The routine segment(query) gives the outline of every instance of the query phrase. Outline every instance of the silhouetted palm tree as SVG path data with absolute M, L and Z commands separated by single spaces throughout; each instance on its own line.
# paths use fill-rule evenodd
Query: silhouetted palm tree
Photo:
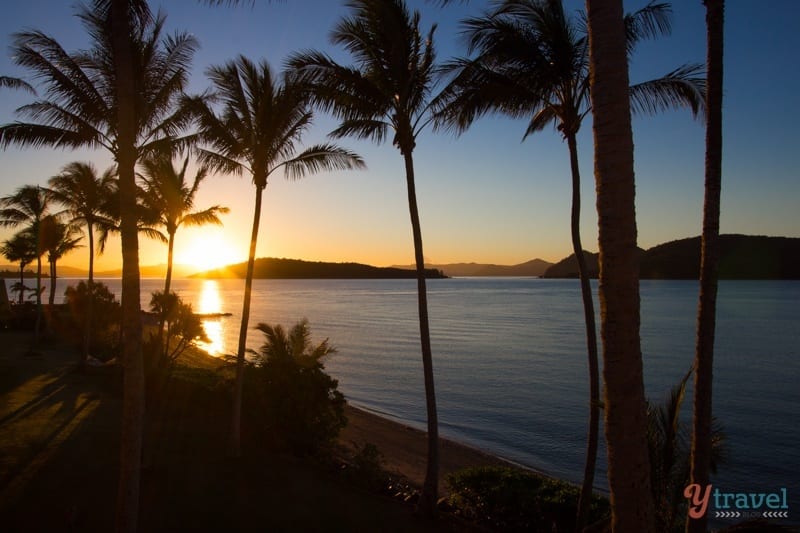
M 580 177 L 578 161 L 577 134 L 585 117 L 591 110 L 589 99 L 589 58 L 584 16 L 570 17 L 564 10 L 561 0 L 506 0 L 496 3 L 495 9 L 481 17 L 465 21 L 465 33 L 470 53 L 477 52 L 476 58 L 456 60 L 447 67 L 456 72 L 455 78 L 444 93 L 445 108 L 440 114 L 449 125 L 462 132 L 476 117 L 488 112 L 499 112 L 530 121 L 522 139 L 552 123 L 568 143 L 572 180 L 571 239 L 578 267 L 584 310 L 590 385 L 590 413 L 584 481 L 579 502 L 576 531 L 583 528 L 591 499 L 597 450 L 599 413 L 599 373 L 595 319 L 590 280 L 580 236 Z M 687 65 L 661 78 L 633 86 L 631 92 L 635 110 L 653 112 L 669 107 L 688 106 L 696 114 L 703 104 L 704 80 L 696 77 L 701 69 L 700 65 Z M 625 17 L 628 55 L 641 40 L 669 32 L 669 4 L 651 4 Z
M 331 42 L 348 50 L 354 61 L 354 66 L 341 65 L 324 52 L 309 51 L 293 56 L 289 63 L 310 87 L 316 104 L 342 121 L 330 135 L 334 137 L 353 136 L 381 143 L 392 132 L 392 144 L 400 150 L 404 159 L 417 274 L 419 318 L 426 399 L 428 442 L 427 471 L 417 510 L 428 516 L 435 512 L 438 487 L 438 427 L 429 326 L 422 236 L 416 195 L 413 153 L 418 135 L 432 120 L 432 105 L 431 92 L 434 87 L 435 53 L 433 43 L 434 25 L 425 35 L 421 32 L 419 11 L 411 13 L 402 0 L 355 0 L 347 3 L 353 14 L 341 20 L 332 32 Z
M 67 53 L 55 39 L 35 30 L 14 35 L 13 54 L 17 65 L 26 68 L 43 81 L 47 98 L 18 109 L 21 115 L 33 121 L 28 123 L 16 123 L 0 127 L 0 145 L 52 146 L 61 148 L 104 147 L 112 153 L 117 164 L 119 179 L 123 273 L 122 277 L 124 396 L 121 462 L 117 519 L 118 530 L 135 530 L 138 510 L 139 460 L 141 453 L 141 433 L 143 410 L 143 371 L 142 366 L 137 221 L 134 167 L 138 158 L 151 151 L 171 147 L 184 124 L 181 113 L 173 114 L 175 99 L 182 91 L 188 78 L 188 67 L 197 44 L 193 37 L 179 33 L 167 38 L 162 37 L 164 16 L 153 17 L 145 0 L 96 0 L 79 10 L 79 16 L 92 40 L 89 52 Z
M 54 305 L 56 283 L 57 279 L 57 261 L 65 255 L 78 247 L 82 237 L 78 235 L 80 233 L 80 229 L 74 225 L 62 223 L 57 215 L 47 215 L 41 222 L 40 239 L 41 243 L 40 247 L 43 252 L 47 254 L 47 258 L 49 266 L 50 280 L 50 288 L 48 302 L 50 306 Z
M 24 280 L 24 270 L 26 266 L 36 259 L 36 239 L 27 232 L 22 231 L 16 233 L 9 239 L 5 241 L 0 249 L 0 253 L 10 261 L 20 264 L 20 278 L 16 288 L 19 288 L 19 294 L 18 303 L 23 305 L 25 289 Z
M 209 224 L 222 225 L 219 215 L 230 212 L 228 208 L 216 205 L 200 211 L 193 211 L 195 197 L 201 182 L 209 175 L 206 167 L 200 167 L 190 184 L 187 180 L 186 173 L 189 161 L 188 155 L 178 170 L 173 166 L 171 156 L 158 156 L 145 159 L 141 164 L 144 185 L 144 202 L 147 208 L 152 209 L 158 216 L 158 225 L 163 226 L 168 236 L 168 248 L 167 269 L 163 294 L 170 294 L 173 263 L 173 255 L 175 235 L 180 226 L 200 226 Z
M 691 482 L 704 487 L 708 485 L 712 450 L 712 392 L 716 305 L 719 257 L 719 229 L 722 162 L 723 46 L 724 0 L 703 0 L 706 7 L 708 87 L 706 98 L 707 116 L 706 131 L 705 186 L 701 252 L 700 287 L 698 310 L 695 363 L 696 369 L 694 388 L 694 423 L 692 447 Z M 686 533 L 699 533 L 707 530 L 707 514 L 696 520 L 687 516 Z
M 110 199 L 113 183 L 116 177 L 114 168 L 110 167 L 99 177 L 93 164 L 86 162 L 72 162 L 63 167 L 60 173 L 48 181 L 51 197 L 65 208 L 69 223 L 78 223 L 86 226 L 89 250 L 88 283 L 89 294 L 92 294 L 94 283 L 94 231 L 96 227 L 108 226 L 112 223 L 104 211 L 104 207 Z M 91 339 L 92 305 L 93 298 L 87 298 L 86 322 L 83 340 L 83 361 L 87 359 Z
M 654 512 L 650 480 L 645 402 L 640 337 L 638 250 L 636 241 L 635 190 L 626 33 L 621 0 L 593 0 L 586 5 L 589 35 L 590 85 L 595 153 L 595 173 L 599 235 L 598 241 L 600 269 L 599 292 L 601 312 L 601 336 L 603 345 L 604 409 L 604 423 L 608 454 L 608 477 L 612 508 L 612 530 L 618 532 L 650 533 L 654 531 Z
M 11 227 L 24 226 L 23 230 L 27 232 L 36 242 L 37 275 L 36 290 L 36 302 L 37 312 L 34 333 L 34 348 L 38 345 L 41 323 L 41 297 L 42 289 L 41 284 L 42 264 L 41 257 L 44 252 L 41 240 L 42 221 L 47 216 L 49 207 L 49 197 L 45 189 L 38 186 L 27 185 L 18 188 L 14 194 L 0 198 L 0 226 Z
M 201 97 L 187 98 L 185 105 L 196 117 L 200 128 L 199 137 L 206 147 L 198 151 L 201 163 L 215 170 L 239 175 L 246 173 L 250 175 L 255 186 L 255 202 L 237 357 L 235 393 L 232 420 L 231 450 L 232 455 L 240 455 L 241 397 L 255 255 L 261 215 L 262 195 L 270 176 L 282 168 L 287 178 L 298 179 L 319 171 L 364 168 L 363 160 L 352 152 L 331 144 L 316 145 L 298 153 L 297 146 L 306 130 L 311 124 L 313 115 L 308 102 L 308 97 L 294 78 L 286 74 L 276 75 L 265 60 L 257 64 L 241 56 L 223 65 L 209 68 L 207 73 L 212 82 L 214 94 L 208 99 Z M 215 101 L 221 104 L 220 114 L 216 114 L 210 105 Z

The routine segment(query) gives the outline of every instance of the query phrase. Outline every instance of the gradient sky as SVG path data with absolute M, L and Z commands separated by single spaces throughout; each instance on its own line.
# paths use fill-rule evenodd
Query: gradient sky
M 526 123 L 494 117 L 480 120 L 462 136 L 427 131 L 419 138 L 415 155 L 418 197 L 426 259 L 432 263 L 483 261 L 511 265 L 538 257 L 555 262 L 572 252 L 569 234 L 570 180 L 567 146 L 555 130 L 549 129 L 520 142 Z M 726 5 L 723 187 L 721 228 L 722 232 L 800 237 L 800 135 L 797 128 L 800 73 L 793 55 L 800 47 L 800 3 L 795 0 L 731 1 Z M 344 139 L 339 143 L 362 154 L 369 168 L 365 171 L 325 173 L 291 183 L 276 173 L 266 189 L 257 255 L 328 261 L 354 261 L 378 265 L 414 263 L 402 157 L 394 147 Z M 208 7 L 189 0 L 163 1 L 169 30 L 189 30 L 202 44 L 195 58 L 190 93 L 209 87 L 203 70 L 241 53 L 255 60 L 265 58 L 279 68 L 291 52 L 308 48 L 327 49 L 343 62 L 347 57 L 328 44 L 329 30 L 347 9 L 335 0 L 291 0 L 281 3 L 256 2 L 256 7 Z M 633 118 L 639 245 L 646 248 L 663 242 L 700 234 L 702 214 L 704 139 L 703 125 L 684 110 Z M 218 203 L 232 208 L 221 229 L 180 229 L 177 235 L 176 263 L 246 260 L 254 192 L 250 179 L 219 175 L 207 179 L 197 197 L 198 209 Z M 632 83 L 659 76 L 684 63 L 705 61 L 705 12 L 700 0 L 675 0 L 672 36 L 641 44 L 631 66 Z M 0 34 L 6 47 L 0 58 L 0 75 L 27 76 L 13 65 L 8 48 L 13 32 L 34 27 L 56 37 L 68 51 L 87 46 L 88 41 L 70 3 L 62 0 L 29 0 L 0 7 Z M 111 163 L 106 152 L 67 152 L 10 148 L 0 154 L 0 197 L 25 184 L 45 184 L 66 162 L 89 159 L 102 169 Z M 439 24 L 435 37 L 439 61 L 465 53 L 458 35 L 460 19 L 484 11 L 487 1 L 475 1 L 442 9 L 422 0 L 408 3 L 422 10 L 422 25 Z M 592 161 L 591 121 L 585 121 L 578 139 L 583 186 L 582 229 L 584 248 L 597 251 L 597 232 Z M 0 96 L 0 123 L 14 120 L 13 109 L 32 100 L 30 95 L 4 90 Z M 166 246 L 141 238 L 141 265 L 166 263 Z M 319 113 L 306 144 L 320 142 L 335 125 L 331 118 Z M 96 262 L 98 271 L 118 267 L 121 261 L 117 242 Z M 83 267 L 88 263 L 85 248 L 67 257 L 62 263 Z M 626 1 L 628 11 L 644 6 L 644 1 Z M 584 6 L 582 2 L 568 1 L 570 11 Z M 0 242 L 13 232 L 0 228 Z

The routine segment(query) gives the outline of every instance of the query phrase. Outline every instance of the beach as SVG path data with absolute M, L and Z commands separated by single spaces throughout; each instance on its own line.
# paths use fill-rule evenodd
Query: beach
M 403 476 L 412 486 L 420 487 L 424 480 L 427 461 L 427 437 L 425 432 L 360 408 L 353 406 L 347 406 L 346 413 L 349 422 L 340 435 L 339 443 L 352 450 L 367 443 L 373 443 L 382 454 L 384 468 L 392 474 Z M 446 478 L 448 474 L 464 468 L 484 465 L 511 466 L 508 462 L 484 452 L 449 439 L 440 438 L 440 460 L 439 491 L 441 496 L 447 494 Z

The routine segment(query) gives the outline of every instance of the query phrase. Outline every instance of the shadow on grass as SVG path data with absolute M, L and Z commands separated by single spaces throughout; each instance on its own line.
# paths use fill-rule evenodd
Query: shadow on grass
M 139 531 L 452 531 L 464 529 L 445 520 L 434 524 L 417 520 L 411 506 L 348 485 L 335 473 L 293 457 L 266 451 L 248 435 L 244 435 L 244 457 L 235 461 L 227 457 L 229 398 L 225 389 L 208 387 L 191 380 L 172 379 L 164 394 L 152 442 L 152 462 L 142 475 Z M 112 531 L 118 469 L 121 402 L 117 375 L 71 372 L 76 357 L 67 349 L 45 349 L 41 358 L 23 357 L 15 349 L 0 354 L 0 370 L 5 372 L 0 400 L 0 522 L 4 531 Z M 15 339 L 0 331 L 0 346 L 6 346 Z

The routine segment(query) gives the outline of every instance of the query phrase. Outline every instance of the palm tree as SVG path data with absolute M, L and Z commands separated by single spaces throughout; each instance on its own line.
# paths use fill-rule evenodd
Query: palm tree
M 228 208 L 216 205 L 201 211 L 193 211 L 195 196 L 201 183 L 208 175 L 207 167 L 200 167 L 191 183 L 187 182 L 186 172 L 189 160 L 188 155 L 184 160 L 180 169 L 175 169 L 169 156 L 156 156 L 145 159 L 141 164 L 144 183 L 144 195 L 145 205 L 154 210 L 158 217 L 158 224 L 164 227 L 168 236 L 168 255 L 164 294 L 169 295 L 172 275 L 174 242 L 177 230 L 181 225 L 198 226 L 209 224 L 223 225 L 218 215 L 230 212 Z
M 261 215 L 262 195 L 270 176 L 279 169 L 283 169 L 287 178 L 296 179 L 324 170 L 340 170 L 364 168 L 364 163 L 358 155 L 332 144 L 319 144 L 297 153 L 297 145 L 312 121 L 313 115 L 308 102 L 308 97 L 294 78 L 288 74 L 276 75 L 265 60 L 257 64 L 240 55 L 236 60 L 207 69 L 215 92 L 209 99 L 201 97 L 187 98 L 185 105 L 196 117 L 200 127 L 199 137 L 208 147 L 199 151 L 200 161 L 211 169 L 239 175 L 246 173 L 250 175 L 255 186 L 255 202 L 237 357 L 235 394 L 232 418 L 231 453 L 235 456 L 241 455 L 240 440 L 242 387 L 255 255 Z M 214 100 L 221 104 L 220 114 L 216 114 L 210 105 Z
M 47 214 L 49 207 L 49 197 L 45 189 L 38 186 L 27 185 L 21 187 L 12 195 L 0 198 L 0 226 L 11 227 L 16 227 L 21 224 L 25 225 L 24 230 L 28 232 L 31 238 L 35 238 L 36 245 L 37 273 L 36 298 L 37 312 L 34 333 L 34 348 L 38 345 L 41 322 L 41 276 L 42 264 L 41 257 L 43 253 L 41 238 L 42 222 Z
M 619 533 L 649 533 L 654 531 L 654 511 L 650 482 L 647 437 L 647 425 L 639 328 L 640 324 L 638 270 L 636 235 L 634 167 L 625 25 L 621 0 L 594 0 L 588 3 L 590 90 L 593 119 L 600 263 L 599 293 L 601 310 L 601 335 L 603 346 L 604 407 L 608 462 L 608 477 L 612 508 L 612 530 Z
M 19 293 L 18 303 L 22 305 L 24 301 L 25 286 L 24 283 L 24 268 L 36 258 L 36 239 L 32 238 L 27 232 L 22 231 L 15 234 L 12 238 L 5 241 L 0 249 L 0 253 L 10 261 L 19 263 L 20 267 L 20 279 L 18 283 Z
M 163 39 L 164 16 L 153 17 L 145 0 L 93 0 L 90 6 L 80 9 L 79 16 L 92 40 L 92 48 L 87 52 L 68 54 L 56 40 L 40 32 L 32 31 L 16 34 L 13 48 L 16 63 L 43 80 L 48 98 L 20 108 L 19 113 L 33 122 L 11 124 L 0 127 L 0 146 L 51 146 L 60 148 L 99 147 L 107 149 L 115 157 L 119 178 L 123 274 L 122 278 L 124 393 L 123 421 L 117 521 L 117 529 L 135 531 L 138 511 L 139 464 L 143 407 L 143 370 L 142 365 L 137 223 L 134 167 L 138 158 L 149 152 L 170 147 L 185 124 L 180 113 L 173 113 L 175 100 L 186 84 L 189 64 L 197 44 L 194 38 L 182 32 Z
M 50 276 L 50 287 L 48 303 L 51 308 L 54 304 L 56 282 L 57 280 L 57 273 L 56 268 L 58 259 L 62 257 L 79 246 L 82 237 L 77 235 L 81 230 L 75 226 L 61 222 L 56 215 L 48 215 L 41 222 L 40 240 L 41 242 L 41 250 L 47 254 Z
M 712 393 L 716 303 L 719 259 L 719 230 L 722 160 L 723 38 L 724 0 L 703 0 L 706 6 L 708 89 L 706 97 L 707 116 L 706 131 L 705 188 L 701 251 L 700 287 L 695 360 L 696 370 L 694 386 L 694 426 L 692 442 L 691 482 L 704 487 L 708 485 L 712 450 Z M 707 530 L 707 516 L 696 519 L 687 516 L 686 533 L 699 533 Z
M 111 224 L 104 211 L 104 206 L 111 195 L 112 185 L 116 176 L 115 169 L 111 166 L 99 176 L 92 162 L 72 162 L 63 167 L 60 173 L 48 181 L 51 197 L 63 206 L 71 224 L 80 223 L 86 226 L 89 249 L 88 284 L 89 293 L 92 294 L 94 282 L 94 228 Z M 87 359 L 91 338 L 92 306 L 93 298 L 87 298 L 86 323 L 83 341 L 83 362 Z
M 392 130 L 392 142 L 404 158 L 417 276 L 419 320 L 426 400 L 428 447 L 426 477 L 417 508 L 422 515 L 432 515 L 435 511 L 438 488 L 438 423 L 428 316 L 422 235 L 416 195 L 413 153 L 418 135 L 432 120 L 432 105 L 431 92 L 434 86 L 435 53 L 433 43 L 434 26 L 425 34 L 421 33 L 419 12 L 410 13 L 403 0 L 354 0 L 347 3 L 353 14 L 341 20 L 332 32 L 331 43 L 343 46 L 354 58 L 355 66 L 340 65 L 330 56 L 321 52 L 310 51 L 295 55 L 290 62 L 311 89 L 316 105 L 336 116 L 342 122 L 330 135 L 334 137 L 353 136 L 381 143 Z
M 589 67 L 588 46 L 583 16 L 572 18 L 567 15 L 560 0 L 503 0 L 491 13 L 465 21 L 469 53 L 477 52 L 476 58 L 456 60 L 447 67 L 457 74 L 444 93 L 440 118 L 461 133 L 480 115 L 493 111 L 530 120 L 522 139 L 552 123 L 567 142 L 572 181 L 571 237 L 578 268 L 583 303 L 590 383 L 590 411 L 585 470 L 575 530 L 583 529 L 591 499 L 595 468 L 599 427 L 599 375 L 595 317 L 590 280 L 580 236 L 580 177 L 578 161 L 577 135 L 584 119 L 591 110 L 589 99 Z M 630 87 L 635 110 L 654 112 L 667 107 L 689 106 L 695 114 L 702 108 L 703 80 L 695 77 L 702 66 L 686 65 L 663 77 Z M 669 32 L 669 4 L 651 4 L 625 17 L 628 56 L 641 40 Z

